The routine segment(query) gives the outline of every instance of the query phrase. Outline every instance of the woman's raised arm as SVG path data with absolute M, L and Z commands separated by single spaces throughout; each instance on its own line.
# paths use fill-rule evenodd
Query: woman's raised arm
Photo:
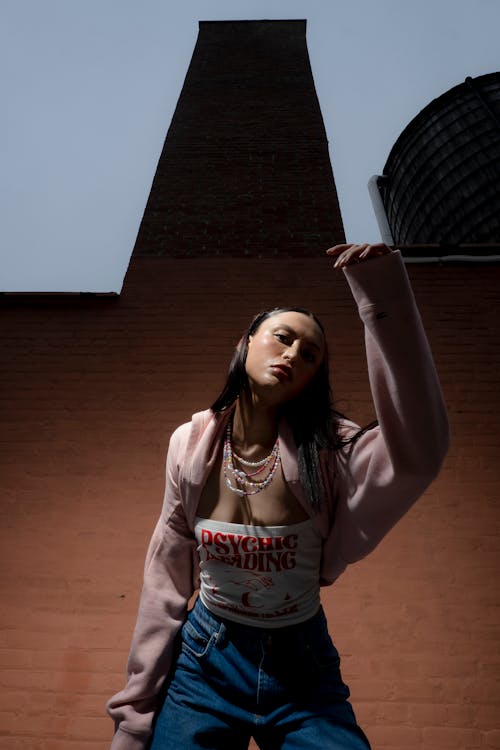
M 379 426 L 366 432 L 352 445 L 337 455 L 336 493 L 338 500 L 335 522 L 324 550 L 323 580 L 327 583 L 335 579 L 349 563 L 359 560 L 371 551 L 425 490 L 438 473 L 449 446 L 448 420 L 439 382 L 432 356 L 401 255 L 384 245 L 344 245 L 329 249 L 328 254 L 337 258 L 335 266 L 343 269 L 358 307 L 359 314 L 365 326 L 365 342 L 370 386 Z

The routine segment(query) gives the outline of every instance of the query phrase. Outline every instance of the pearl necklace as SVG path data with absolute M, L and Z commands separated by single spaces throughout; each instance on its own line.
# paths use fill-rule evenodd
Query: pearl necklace
M 233 452 L 231 444 L 231 425 L 228 424 L 224 443 L 223 456 L 223 467 L 226 484 L 229 489 L 241 496 L 246 496 L 256 494 L 269 486 L 272 481 L 277 469 L 281 462 L 281 458 L 279 448 L 279 437 L 276 441 L 270 454 L 265 458 L 257 462 L 252 462 L 241 459 L 238 455 Z M 256 472 L 249 474 L 242 470 L 235 468 L 233 458 L 235 458 L 244 465 L 251 467 L 259 467 Z M 257 480 L 253 478 L 272 462 L 272 464 L 269 472 L 264 480 Z M 231 481 L 230 474 L 232 474 L 237 482 L 243 486 L 243 488 L 235 486 Z
M 254 462 L 241 458 L 232 448 L 232 456 L 237 459 L 237 461 L 243 465 L 251 468 L 265 466 L 270 460 L 272 453 L 263 459 L 259 461 Z

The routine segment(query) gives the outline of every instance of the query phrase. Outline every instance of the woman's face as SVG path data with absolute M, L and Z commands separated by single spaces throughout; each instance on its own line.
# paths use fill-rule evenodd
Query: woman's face
M 314 377 L 318 370 L 325 354 L 325 345 L 323 333 L 313 318 L 298 312 L 284 312 L 275 314 L 266 319 L 249 339 L 247 356 L 245 366 L 250 388 L 260 398 L 272 404 L 278 404 L 296 398 Z

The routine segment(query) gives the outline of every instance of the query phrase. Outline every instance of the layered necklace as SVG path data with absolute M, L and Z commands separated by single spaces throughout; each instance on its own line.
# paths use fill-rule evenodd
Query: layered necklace
M 223 452 L 223 468 L 226 484 L 229 489 L 241 496 L 255 495 L 270 485 L 281 461 L 279 446 L 279 438 L 277 438 L 270 454 L 262 460 L 256 461 L 250 461 L 242 458 L 233 451 L 231 443 L 232 437 L 232 427 L 230 422 L 227 427 Z M 269 470 L 264 479 L 257 479 L 258 475 L 267 469 Z M 235 459 L 242 468 L 236 468 L 234 461 Z

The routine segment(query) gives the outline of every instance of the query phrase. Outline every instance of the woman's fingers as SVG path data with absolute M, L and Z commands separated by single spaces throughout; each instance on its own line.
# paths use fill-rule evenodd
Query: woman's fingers
M 370 244 L 366 243 L 360 244 L 343 243 L 334 246 L 326 251 L 327 254 L 336 258 L 334 265 L 335 268 L 340 268 L 352 263 L 360 262 L 387 254 L 391 252 L 391 248 L 383 243 Z
M 328 249 L 326 252 L 329 255 L 337 256 L 344 252 L 346 252 L 353 248 L 360 247 L 367 247 L 367 244 L 361 245 L 357 245 L 353 243 L 344 243 L 342 244 L 338 244 Z
M 335 246 L 327 251 L 327 254 L 336 256 L 336 260 L 333 267 L 342 267 L 350 263 L 354 262 L 357 257 L 370 246 L 366 244 L 359 245 L 357 244 L 341 244 Z

